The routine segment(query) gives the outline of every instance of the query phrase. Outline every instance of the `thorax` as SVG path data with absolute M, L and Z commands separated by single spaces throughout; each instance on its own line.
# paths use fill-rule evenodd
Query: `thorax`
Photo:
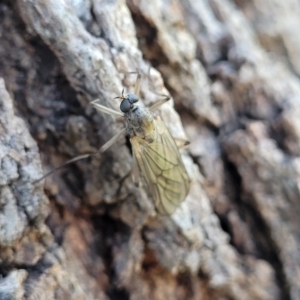
M 125 114 L 127 131 L 131 138 L 132 137 L 137 136 L 146 140 L 153 140 L 155 137 L 156 132 L 155 131 L 155 122 L 153 114 L 146 108 L 144 108 L 138 105 L 135 105 L 134 108 L 127 113 Z

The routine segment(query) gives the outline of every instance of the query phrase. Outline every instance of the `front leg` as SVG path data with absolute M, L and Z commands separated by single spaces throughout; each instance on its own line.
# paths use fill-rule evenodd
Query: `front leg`
M 97 99 L 93 101 L 90 104 L 94 106 L 95 109 L 102 112 L 103 113 L 109 114 L 110 115 L 122 117 L 124 116 L 124 114 L 120 112 L 107 107 L 102 105 L 96 102 L 98 102 L 101 100 Z

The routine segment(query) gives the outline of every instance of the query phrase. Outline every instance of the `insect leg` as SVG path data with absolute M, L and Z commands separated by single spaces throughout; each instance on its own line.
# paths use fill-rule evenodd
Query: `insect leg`
M 58 167 L 57 167 L 50 171 L 40 178 L 33 182 L 34 184 L 44 179 L 56 171 L 70 164 L 83 159 L 98 155 L 99 154 L 104 152 L 111 146 L 123 135 L 126 130 L 126 128 L 124 128 L 118 133 L 114 136 L 100 148 L 97 152 L 80 155 L 67 161 Z
M 102 105 L 98 103 L 96 103 L 100 100 L 98 99 L 95 100 L 90 103 L 90 104 L 94 106 L 95 110 L 96 108 L 97 110 L 107 114 L 118 116 L 122 116 L 122 117 L 124 116 L 123 113 L 120 112 L 107 107 Z
M 126 131 L 126 128 L 123 128 L 121 131 L 114 136 L 101 147 L 96 153 L 96 154 L 105 152 L 105 151 L 115 143 Z
M 137 74 L 137 77 L 135 85 L 134 94 L 138 96 L 139 98 L 140 94 L 141 80 L 141 75 L 138 71 L 134 71 L 132 72 L 126 72 L 129 74 Z
M 133 181 L 136 187 L 139 187 L 139 169 L 137 161 L 135 155 L 133 155 L 133 164 L 132 173 L 131 173 Z
M 169 96 L 165 95 L 158 95 L 161 96 L 165 97 L 165 98 L 156 102 L 152 105 L 149 108 L 149 110 L 153 112 L 154 111 L 160 107 L 160 106 L 164 104 L 171 99 Z
M 44 179 L 56 171 L 57 171 L 62 168 L 66 166 L 67 165 L 80 160 L 83 159 L 93 156 L 95 154 L 91 153 L 93 154 L 88 154 L 80 155 L 74 158 L 67 161 L 58 167 L 55 168 L 44 175 L 40 178 L 33 182 L 33 184 L 37 183 Z
M 177 138 L 173 137 L 174 140 L 176 144 L 179 149 L 183 149 L 189 146 L 190 142 L 188 140 L 180 138 Z
M 134 94 L 138 96 L 138 97 L 140 96 L 141 80 L 141 74 L 139 72 L 135 72 L 137 73 L 137 77 L 135 87 Z
M 136 80 L 134 94 L 138 96 L 139 98 L 141 83 L 141 74 L 137 71 L 133 71 L 131 72 L 125 72 L 123 73 L 130 74 L 137 74 L 137 78 Z

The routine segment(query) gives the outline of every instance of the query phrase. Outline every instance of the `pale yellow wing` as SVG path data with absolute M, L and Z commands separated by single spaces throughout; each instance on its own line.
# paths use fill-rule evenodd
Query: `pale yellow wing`
M 190 182 L 179 152 L 175 142 L 165 125 L 158 116 L 156 118 L 156 124 L 157 136 L 155 140 L 150 143 L 139 137 L 133 137 L 130 139 L 133 149 L 133 153 L 135 156 L 139 167 L 143 175 L 148 186 L 148 188 L 155 202 L 155 207 L 160 214 L 168 215 L 173 213 L 179 205 L 186 197 L 189 190 Z

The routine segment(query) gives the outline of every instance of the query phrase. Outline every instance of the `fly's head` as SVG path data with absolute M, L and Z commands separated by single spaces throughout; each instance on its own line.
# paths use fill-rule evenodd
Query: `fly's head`
M 134 94 L 129 94 L 125 96 L 124 95 L 122 91 L 122 96 L 120 97 L 122 101 L 121 100 L 120 109 L 124 114 L 128 113 L 134 109 L 135 105 L 139 100 L 138 96 Z
M 153 121 L 153 117 L 152 113 L 148 110 L 143 108 L 136 103 L 140 100 L 136 94 L 129 94 L 125 96 L 122 91 L 122 96 L 117 98 L 121 99 L 120 109 L 124 114 L 127 131 L 130 137 L 137 136 L 144 138 L 153 132 L 153 128 L 155 125 Z

